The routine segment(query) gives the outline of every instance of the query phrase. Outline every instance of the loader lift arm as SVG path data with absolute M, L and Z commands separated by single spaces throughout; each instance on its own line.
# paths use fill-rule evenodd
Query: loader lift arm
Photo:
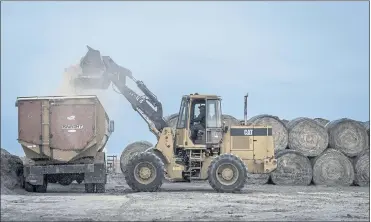
M 91 48 L 92 47 L 87 46 L 89 51 L 86 54 L 82 59 L 79 66 L 82 68 L 82 75 L 78 77 L 78 80 L 84 84 L 83 80 L 93 76 L 97 76 L 98 71 L 102 73 L 99 77 L 104 81 L 110 81 L 128 101 L 132 106 L 132 107 L 147 123 L 151 132 L 158 138 L 163 128 L 168 126 L 163 117 L 163 111 L 161 102 L 157 98 L 147 87 L 143 82 L 135 79 L 132 75 L 131 71 L 117 64 L 108 56 L 100 56 L 100 52 Z M 126 85 L 126 79 L 127 77 L 136 83 L 137 87 L 142 91 L 144 95 L 140 96 Z

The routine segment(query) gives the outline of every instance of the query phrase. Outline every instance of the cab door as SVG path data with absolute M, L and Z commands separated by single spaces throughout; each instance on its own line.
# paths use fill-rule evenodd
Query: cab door
M 189 111 L 188 113 L 189 105 L 189 99 L 185 98 L 183 98 L 179 112 L 178 121 L 177 121 L 175 137 L 176 147 L 184 147 L 187 139 L 187 127 L 189 116 Z
M 223 131 L 222 130 L 222 120 L 221 107 L 221 103 L 219 99 L 207 99 L 206 102 L 206 144 L 219 144 L 222 138 Z

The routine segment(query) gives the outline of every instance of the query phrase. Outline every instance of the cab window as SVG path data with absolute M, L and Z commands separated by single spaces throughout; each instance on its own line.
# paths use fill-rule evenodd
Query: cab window
M 221 112 L 221 105 L 220 100 L 207 100 L 207 112 L 206 119 L 207 127 L 210 128 L 218 128 L 222 127 Z
M 195 104 L 194 108 L 193 119 L 199 116 L 200 112 L 200 106 L 204 104 L 197 103 L 199 104 Z
M 181 105 L 179 113 L 179 116 L 177 124 L 177 128 L 185 128 L 187 119 L 188 107 L 188 103 L 186 99 L 183 99 Z

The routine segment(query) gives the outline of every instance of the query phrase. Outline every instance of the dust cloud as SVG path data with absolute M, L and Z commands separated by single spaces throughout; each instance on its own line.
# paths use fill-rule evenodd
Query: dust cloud
M 62 76 L 62 80 L 60 84 L 54 93 L 54 95 L 63 96 L 68 96 L 89 95 L 93 95 L 97 96 L 100 101 L 105 108 L 107 113 L 111 116 L 115 114 L 118 109 L 117 104 L 113 99 L 112 101 L 112 96 L 109 95 L 109 90 L 89 89 L 81 89 L 74 87 L 71 83 L 70 85 L 70 81 L 77 77 L 82 71 L 81 66 L 80 68 L 79 64 L 75 64 L 66 68 Z

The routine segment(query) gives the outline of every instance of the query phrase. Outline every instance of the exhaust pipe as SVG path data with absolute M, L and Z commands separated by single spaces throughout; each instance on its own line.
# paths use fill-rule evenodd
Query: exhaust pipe
M 247 123 L 247 104 L 248 92 L 244 97 L 244 124 L 246 127 Z

